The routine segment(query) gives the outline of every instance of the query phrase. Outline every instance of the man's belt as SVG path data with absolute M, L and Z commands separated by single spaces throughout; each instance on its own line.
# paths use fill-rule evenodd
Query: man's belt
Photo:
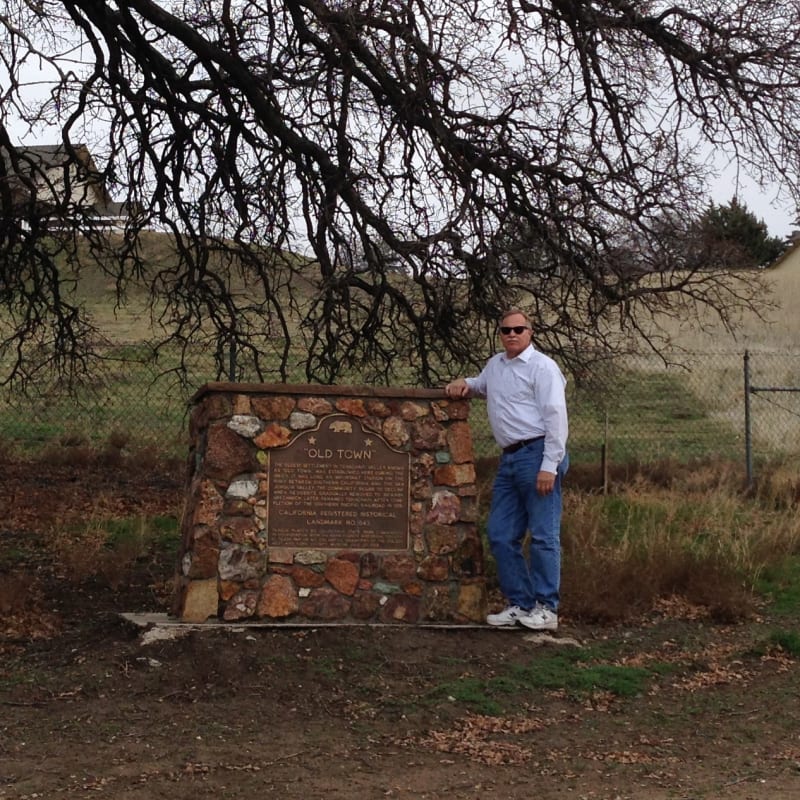
M 545 439 L 544 435 L 526 439 L 515 443 L 503 448 L 503 454 L 511 454 L 534 442 Z

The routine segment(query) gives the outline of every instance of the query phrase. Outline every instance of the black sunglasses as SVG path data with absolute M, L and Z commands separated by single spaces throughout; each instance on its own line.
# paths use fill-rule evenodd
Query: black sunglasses
M 528 330 L 528 326 L 519 325 L 510 327 L 504 326 L 499 327 L 500 332 L 504 335 L 509 335 L 512 331 L 516 334 L 519 335 L 523 333 L 523 331 Z

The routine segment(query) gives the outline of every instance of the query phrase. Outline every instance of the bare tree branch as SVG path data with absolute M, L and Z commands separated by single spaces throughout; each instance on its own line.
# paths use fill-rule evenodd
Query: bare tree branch
M 762 178 L 779 175 L 796 198 L 799 157 L 800 7 L 792 0 L 701 0 L 688 5 L 616 0 L 471 0 L 214 0 L 186 1 L 10 0 L 0 21 L 2 85 L 0 191 L 0 360 L 11 365 L 0 380 L 21 383 L 51 369 L 67 377 L 92 370 L 99 334 L 83 309 L 71 307 L 61 288 L 89 258 L 114 280 L 120 304 L 131 281 L 148 281 L 153 318 L 164 332 L 154 349 L 178 346 L 184 354 L 212 343 L 220 375 L 233 347 L 242 378 L 286 379 L 298 363 L 311 380 L 330 382 L 355 373 L 378 382 L 401 379 L 429 384 L 484 359 L 486 338 L 501 307 L 526 302 L 541 323 L 541 339 L 567 362 L 577 365 L 614 346 L 661 310 L 684 315 L 705 304 L 727 322 L 739 307 L 757 302 L 757 286 L 745 275 L 730 277 L 687 262 L 681 242 L 706 204 L 709 147 Z M 43 203 L 43 185 L 54 195 L 79 183 L 66 166 L 58 180 L 25 159 L 24 140 L 46 124 L 58 131 L 65 154 L 87 145 L 98 178 L 129 211 L 118 237 L 92 224 L 97 214 L 63 192 L 61 201 Z M 143 231 L 164 231 L 174 243 L 175 257 L 153 263 L 142 244 Z

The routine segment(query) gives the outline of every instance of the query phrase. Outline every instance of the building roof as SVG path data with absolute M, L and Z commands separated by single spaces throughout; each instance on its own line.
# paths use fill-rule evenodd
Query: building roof
M 40 190 L 45 184 L 51 195 L 58 189 L 59 173 L 69 174 L 76 187 L 82 186 L 84 190 L 83 204 L 88 205 L 98 214 L 103 215 L 115 208 L 114 215 L 119 215 L 119 204 L 113 201 L 108 191 L 102 174 L 97 168 L 87 146 L 83 144 L 74 145 L 70 148 L 62 144 L 46 145 L 18 145 L 11 154 L 7 148 L 0 146 L 0 158 L 2 162 L 0 181 L 5 180 L 13 195 L 18 197 L 27 195 L 37 186 Z

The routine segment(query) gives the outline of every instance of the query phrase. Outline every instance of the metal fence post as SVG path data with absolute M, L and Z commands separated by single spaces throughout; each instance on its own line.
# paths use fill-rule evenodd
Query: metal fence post
M 746 469 L 746 476 L 747 488 L 751 489 L 753 485 L 752 443 L 751 430 L 750 401 L 751 388 L 750 384 L 749 351 L 745 349 L 744 356 L 744 382 L 745 404 L 745 447 Z
M 602 484 L 603 495 L 607 495 L 609 487 L 609 447 L 608 443 L 609 437 L 609 415 L 607 409 L 605 415 L 604 437 L 601 447 L 601 462 Z
M 231 382 L 235 382 L 237 376 L 236 372 L 237 364 L 237 358 L 236 343 L 234 337 L 231 336 L 229 347 L 228 379 Z

